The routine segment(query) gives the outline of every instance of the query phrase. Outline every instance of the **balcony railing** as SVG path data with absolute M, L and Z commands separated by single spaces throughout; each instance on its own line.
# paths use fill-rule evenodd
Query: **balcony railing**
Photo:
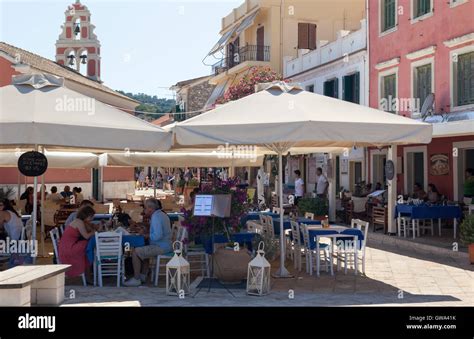
M 212 74 L 217 75 L 230 69 L 233 67 L 246 61 L 262 61 L 266 62 L 270 61 L 270 46 L 256 45 L 247 45 L 242 47 L 241 47 L 236 51 L 226 56 L 212 66 Z

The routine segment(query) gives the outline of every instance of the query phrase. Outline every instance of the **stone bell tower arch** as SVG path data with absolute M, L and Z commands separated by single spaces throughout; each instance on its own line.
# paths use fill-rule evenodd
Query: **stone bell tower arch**
M 90 12 L 86 6 L 81 4 L 80 0 L 76 0 L 74 4 L 70 5 L 65 12 L 65 22 L 61 27 L 61 33 L 56 43 L 56 62 L 69 67 L 92 79 L 100 82 L 101 67 L 100 66 L 100 43 L 97 37 L 94 33 L 95 26 L 90 21 L 91 16 Z

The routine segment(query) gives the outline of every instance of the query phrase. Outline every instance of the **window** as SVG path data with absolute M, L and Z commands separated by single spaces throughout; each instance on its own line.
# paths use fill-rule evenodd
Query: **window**
M 419 99 L 419 108 L 421 108 L 426 98 L 432 91 L 432 67 L 431 63 L 414 68 L 414 82 L 413 86 L 414 92 L 413 94 L 415 98 Z
M 396 23 L 396 0 L 381 0 L 381 31 L 384 32 L 391 29 L 395 27 Z
M 465 105 L 474 104 L 474 52 L 467 53 L 458 55 L 457 60 L 454 64 L 454 80 L 453 82 L 455 86 L 454 89 L 454 101 L 456 106 L 461 106 Z
M 316 36 L 317 26 L 316 24 L 308 23 L 298 23 L 298 49 L 307 49 L 312 50 L 316 49 Z
M 431 0 L 413 0 L 413 18 L 417 18 L 429 13 L 432 11 L 431 6 Z
M 343 82 L 343 89 L 342 87 L 343 93 L 343 100 L 355 103 L 359 103 L 360 93 L 359 95 L 360 89 L 359 91 L 360 85 L 360 77 L 359 72 L 357 72 L 351 75 L 344 76 L 342 80 Z
M 310 86 L 306 86 L 306 91 L 314 93 L 314 85 L 308 85 Z
M 396 78 L 396 74 L 391 74 L 382 77 L 381 82 L 381 100 L 380 104 L 382 109 L 388 112 L 395 113 L 396 111 L 396 105 L 393 105 L 393 99 L 397 98 Z
M 324 90 L 323 88 L 324 93 L 323 94 L 327 96 L 335 98 L 339 98 L 338 93 L 338 79 L 336 78 L 324 82 Z

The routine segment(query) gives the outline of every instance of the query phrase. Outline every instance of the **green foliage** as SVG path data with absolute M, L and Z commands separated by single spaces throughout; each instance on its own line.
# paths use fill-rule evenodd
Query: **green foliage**
M 303 214 L 307 212 L 314 213 L 315 216 L 324 216 L 328 214 L 329 208 L 327 199 L 317 197 L 315 198 L 303 198 L 299 200 L 298 205 L 298 209 L 300 213 L 300 215 L 305 215 Z
M 177 183 L 177 187 L 185 187 L 186 181 L 184 179 L 180 179 Z
M 277 238 L 272 238 L 269 234 L 265 233 L 259 234 L 261 233 L 257 233 L 254 237 L 252 241 L 252 248 L 256 250 L 257 250 L 260 242 L 263 241 L 264 243 L 264 249 L 265 255 L 264 253 L 265 258 L 269 261 L 273 261 L 278 255 L 280 250 L 279 242 Z
M 148 112 L 153 113 L 167 113 L 174 112 L 176 103 L 174 99 L 158 98 L 156 95 L 152 96 L 147 94 L 141 93 L 135 94 L 128 92 L 127 93 L 119 90 L 118 92 L 141 103 L 137 106 L 136 111 Z M 149 115 L 141 113 L 135 113 L 136 116 L 147 121 L 152 121 L 162 116 L 162 114 L 151 114 Z
M 198 187 L 199 185 L 199 180 L 195 178 L 191 178 L 188 182 L 188 187 Z
M 466 244 L 474 244 L 474 214 L 472 214 L 467 216 L 461 224 L 460 226 L 460 230 L 461 240 Z

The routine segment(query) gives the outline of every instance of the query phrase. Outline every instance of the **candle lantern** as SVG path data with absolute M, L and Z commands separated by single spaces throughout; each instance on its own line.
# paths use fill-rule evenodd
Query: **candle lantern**
M 270 291 L 270 274 L 271 266 L 264 256 L 264 243 L 260 241 L 258 248 L 257 253 L 254 259 L 248 263 L 247 290 L 247 294 L 252 295 L 258 295 L 260 296 L 268 294 Z
M 183 257 L 183 244 L 179 241 L 175 241 L 173 244 L 174 255 L 171 260 L 167 263 L 166 268 L 166 289 L 167 295 L 177 295 L 181 297 L 189 293 L 190 287 L 190 265 L 188 261 Z

